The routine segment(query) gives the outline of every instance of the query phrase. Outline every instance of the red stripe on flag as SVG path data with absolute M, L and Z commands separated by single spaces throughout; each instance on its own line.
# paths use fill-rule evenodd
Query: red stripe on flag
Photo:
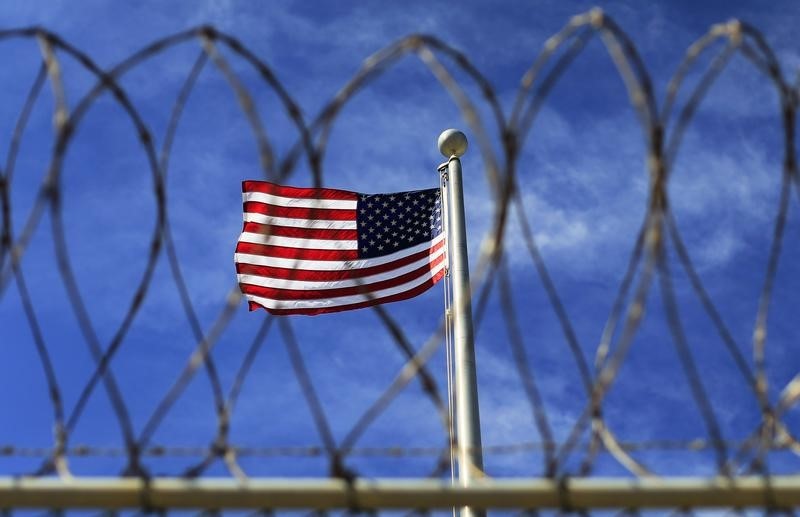
M 330 261 L 340 261 L 355 260 L 359 259 L 357 250 L 330 250 L 298 248 L 265 245 L 243 242 L 238 242 L 236 248 L 236 253 L 243 253 L 273 257 L 292 259 Z
M 263 181 L 242 181 L 242 192 L 261 192 L 284 197 L 310 199 L 354 200 L 358 200 L 358 193 L 338 189 L 320 188 L 302 188 L 283 186 Z
M 284 309 L 269 309 L 253 301 L 249 301 L 249 310 L 252 311 L 262 308 L 268 312 L 275 315 L 314 315 L 338 312 L 362 308 L 380 304 L 404 300 L 414 297 L 426 291 L 440 280 L 444 275 L 446 271 L 442 270 L 430 279 L 416 287 L 407 291 L 390 296 L 353 304 L 322 308 Z
M 309 239 L 340 240 L 357 240 L 358 236 L 357 230 L 324 229 L 311 228 L 288 227 L 273 225 L 269 225 L 251 222 L 245 222 L 243 228 L 243 232 L 258 233 L 264 235 L 271 235 L 298 238 Z
M 428 263 L 421 267 L 402 275 L 397 276 L 387 280 L 357 286 L 329 289 L 305 290 L 271 288 L 244 283 L 240 284 L 243 293 L 281 301 L 290 300 L 311 300 L 324 299 L 363 294 L 391 288 L 410 282 L 430 271 L 434 267 Z
M 434 254 L 444 245 L 444 241 L 440 241 L 436 246 L 401 258 L 397 260 L 384 264 L 357 269 L 351 269 L 339 271 L 292 269 L 268 266 L 263 266 L 241 263 L 236 264 L 237 273 L 284 279 L 310 281 L 333 281 L 359 278 L 385 272 L 402 267 Z
M 352 209 L 345 210 L 341 209 L 327 209 L 300 207 L 284 207 L 263 203 L 250 201 L 244 203 L 244 211 L 279 217 L 299 219 L 334 220 L 356 220 L 356 210 Z

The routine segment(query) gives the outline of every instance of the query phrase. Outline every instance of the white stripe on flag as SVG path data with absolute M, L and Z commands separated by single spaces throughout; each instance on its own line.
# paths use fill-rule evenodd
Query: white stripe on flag
M 357 207 L 357 200 L 318 199 L 292 198 L 259 192 L 252 192 L 242 192 L 243 202 L 260 202 L 278 206 L 327 209 L 347 209 L 352 210 Z
M 242 232 L 239 241 L 248 243 L 287 247 L 301 249 L 318 249 L 341 250 L 356 250 L 359 243 L 355 240 L 306 239 L 263 234 L 250 232 Z

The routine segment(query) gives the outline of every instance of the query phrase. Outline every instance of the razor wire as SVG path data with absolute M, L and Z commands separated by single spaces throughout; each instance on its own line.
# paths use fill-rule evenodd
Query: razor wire
M 483 454 L 515 454 L 542 451 L 544 477 L 591 474 L 601 453 L 606 453 L 634 476 L 649 476 L 654 470 L 632 454 L 644 450 L 711 451 L 719 475 L 768 474 L 768 453 L 781 449 L 800 456 L 797 432 L 790 429 L 784 418 L 800 401 L 800 372 L 772 398 L 765 364 L 767 324 L 793 191 L 800 197 L 795 128 L 799 88 L 787 79 L 773 51 L 757 29 L 736 20 L 716 25 L 689 47 L 659 103 L 648 71 L 634 43 L 609 16 L 597 9 L 575 17 L 549 40 L 523 76 L 511 113 L 506 116 L 494 87 L 467 56 L 434 36 L 410 35 L 368 57 L 355 76 L 310 120 L 270 66 L 234 37 L 207 25 L 158 40 L 106 70 L 97 65 L 89 54 L 41 27 L 0 31 L 0 43 L 19 39 L 37 42 L 42 62 L 17 119 L 0 179 L 3 224 L 0 239 L 0 298 L 13 288 L 17 290 L 50 393 L 55 432 L 52 446 L 36 448 L 0 444 L 0 457 L 32 457 L 42 460 L 38 475 L 70 476 L 69 458 L 108 455 L 127 459 L 124 475 L 149 477 L 148 457 L 190 457 L 198 461 L 183 473 L 190 478 L 202 475 L 214 462 L 222 461 L 232 477 L 248 477 L 238 460 L 243 457 L 321 457 L 328 461 L 330 476 L 351 480 L 360 474 L 347 463 L 352 456 L 432 458 L 431 476 L 442 476 L 449 466 L 452 426 L 445 395 L 428 363 L 445 338 L 445 317 L 428 339 L 416 343 L 381 305 L 371 309 L 406 362 L 391 382 L 337 443 L 289 319 L 267 316 L 246 351 L 227 392 L 211 353 L 241 303 L 239 289 L 233 284 L 217 317 L 202 322 L 188 291 L 172 232 L 166 180 L 173 146 L 184 109 L 202 71 L 213 66 L 231 89 L 256 141 L 263 177 L 273 181 L 287 181 L 304 159 L 316 186 L 326 185 L 323 163 L 330 135 L 345 106 L 385 72 L 407 57 L 417 57 L 457 105 L 482 156 L 494 206 L 491 228 L 481 242 L 479 259 L 471 274 L 477 326 L 483 323 L 492 292 L 499 296 L 511 351 L 539 440 L 484 446 Z M 593 38 L 601 41 L 622 80 L 644 136 L 649 181 L 646 211 L 594 356 L 590 361 L 534 236 L 537 221 L 531 219 L 518 184 L 519 159 L 537 117 L 565 71 Z M 780 193 L 755 321 L 752 368 L 705 287 L 682 236 L 670 204 L 669 179 L 683 139 L 704 97 L 733 56 L 739 54 L 774 88 L 780 101 L 783 159 Z M 148 164 L 157 211 L 145 267 L 118 327 L 107 342 L 102 342 L 79 287 L 68 250 L 62 207 L 64 158 L 85 115 L 107 93 L 130 119 Z M 640 327 L 654 286 L 658 287 L 670 336 L 708 437 L 689 440 L 629 442 L 619 439 L 604 416 L 604 400 L 613 386 Z M 195 342 L 186 364 L 140 430 L 136 430 L 111 366 L 151 290 L 154 268 L 164 254 Z M 507 227 L 514 222 L 520 226 L 526 252 L 557 318 L 579 377 L 586 403 L 565 441 L 557 441 L 541 393 L 537 371 L 526 353 L 532 345 L 520 329 L 521 310 L 514 302 L 506 255 Z M 231 418 L 244 383 L 259 352 L 275 332 L 280 332 L 322 445 L 303 447 L 241 447 L 230 441 Z M 27 249 L 46 213 L 50 216 L 57 269 L 95 367 L 73 407 L 65 407 L 57 372 L 23 269 Z M 760 409 L 762 421 L 741 441 L 724 437 L 686 334 L 674 288 L 675 272 L 666 257 L 672 252 Z M 194 44 L 200 47 L 174 102 L 160 149 L 145 119 L 120 81 L 127 73 L 170 48 Z M 439 416 L 442 428 L 443 447 L 358 447 L 359 439 L 410 383 L 418 383 Z M 13 231 L 11 192 L 18 152 L 35 104 L 47 85 L 53 91 L 55 131 L 49 166 L 19 233 Z M 216 430 L 207 447 L 153 444 L 153 437 L 171 408 L 202 369 L 212 388 Z M 225 54 L 238 58 L 258 73 L 264 87 L 275 95 L 300 137 L 285 156 L 278 156 L 249 88 Z M 90 398 L 102 387 L 108 395 L 124 441 L 122 448 L 72 444 L 71 435 Z M 71 57 L 95 78 L 96 84 L 70 109 L 66 103 L 62 59 Z M 455 76 L 463 77 L 481 93 L 476 99 Z M 700 80 L 692 87 L 684 86 L 690 73 L 699 73 Z M 704 69 L 698 63 L 717 49 Z M 486 107 L 493 120 L 484 121 L 480 114 Z M 581 466 L 574 472 L 567 464 L 577 459 Z M 501 142 L 499 154 L 492 141 Z

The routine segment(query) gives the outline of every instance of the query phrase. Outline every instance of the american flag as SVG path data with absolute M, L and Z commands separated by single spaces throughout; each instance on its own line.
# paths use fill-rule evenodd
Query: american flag
M 411 298 L 427 290 L 445 275 L 445 245 L 442 221 L 440 192 L 439 188 L 384 194 L 365 194 L 329 188 L 295 188 L 262 181 L 243 181 L 244 227 L 236 245 L 235 260 L 239 285 L 252 310 L 262 307 L 273 314 L 319 314 L 354 309 Z

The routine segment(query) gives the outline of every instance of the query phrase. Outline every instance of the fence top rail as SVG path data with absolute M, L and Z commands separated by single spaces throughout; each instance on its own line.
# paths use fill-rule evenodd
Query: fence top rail
M 201 509 L 294 509 L 301 508 L 324 509 L 438 509 L 467 505 L 477 508 L 548 508 L 574 510 L 594 508 L 733 508 L 758 507 L 780 509 L 800 506 L 800 475 L 788 476 L 754 476 L 734 478 L 718 477 L 642 478 L 482 479 L 467 487 L 456 485 L 444 480 L 425 479 L 360 479 L 350 482 L 340 479 L 308 478 L 252 478 L 245 480 L 226 478 L 155 478 L 148 480 L 137 478 L 0 478 L 0 500 L 5 508 L 93 508 L 116 509 L 132 508 Z

